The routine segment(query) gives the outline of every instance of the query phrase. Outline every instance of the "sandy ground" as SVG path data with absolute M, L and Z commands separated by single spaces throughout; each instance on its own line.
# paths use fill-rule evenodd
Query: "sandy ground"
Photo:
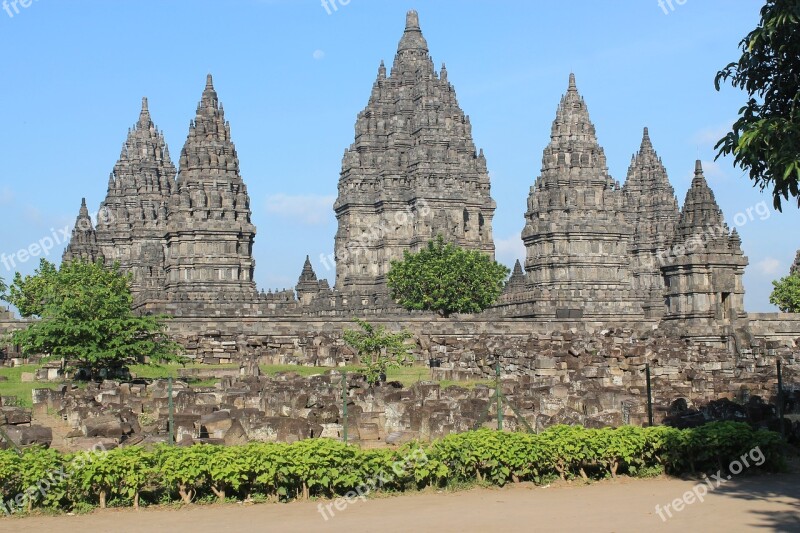
M 179 509 L 131 510 L 110 510 L 82 516 L 71 516 L 0 519 L 0 531 L 86 533 L 160 531 L 204 533 L 259 531 L 292 532 L 323 531 L 342 532 L 371 531 L 391 532 L 422 531 L 450 532 L 479 531 L 591 531 L 595 532 L 688 531 L 800 531 L 800 474 L 733 478 L 708 494 L 702 503 L 697 501 L 663 522 L 654 509 L 657 504 L 664 506 L 695 486 L 697 482 L 671 479 L 637 480 L 625 479 L 605 481 L 587 486 L 577 485 L 538 487 L 526 484 L 497 489 L 478 489 L 455 493 L 424 493 L 354 502 L 341 512 L 332 507 L 334 515 L 325 520 L 318 509 L 332 502 L 323 501 L 252 505 L 197 506 Z

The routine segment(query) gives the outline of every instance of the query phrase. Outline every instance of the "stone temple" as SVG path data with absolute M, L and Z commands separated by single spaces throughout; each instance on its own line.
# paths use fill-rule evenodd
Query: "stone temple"
M 137 305 L 150 311 L 164 311 L 183 316 L 226 315 L 342 315 L 367 308 L 376 313 L 403 315 L 388 298 L 385 280 L 391 261 L 402 258 L 404 251 L 415 251 L 439 234 L 458 245 L 494 256 L 492 221 L 496 205 L 492 198 L 486 157 L 474 144 L 469 116 L 461 109 L 443 64 L 437 73 L 415 11 L 408 16 L 390 73 L 381 62 L 366 108 L 357 116 L 354 143 L 345 150 L 334 209 L 337 218 L 335 287 L 317 278 L 309 261 L 305 264 L 296 290 L 273 294 L 258 293 L 253 280 L 255 265 L 252 254 L 256 233 L 229 123 L 209 75 L 176 170 L 163 137 L 150 116 L 146 98 L 111 175 L 97 225 L 93 229 L 84 204 L 64 260 L 78 257 L 116 262 L 132 274 Z M 665 169 L 654 149 L 647 128 L 623 186 L 611 177 L 586 104 L 571 73 L 551 128 L 551 141 L 544 151 L 540 175 L 531 188 L 522 236 L 527 252 L 523 273 L 518 267 L 497 307 L 485 314 L 542 320 L 638 321 L 642 320 L 689 321 L 696 330 L 705 319 L 710 327 L 743 314 L 741 277 L 746 264 L 737 235 L 729 231 L 699 168 L 682 214 Z M 676 255 L 673 249 L 696 237 L 696 247 Z
M 496 364 L 525 394 L 532 411 L 553 423 L 624 423 L 626 408 L 635 420 L 646 420 L 645 369 L 649 364 L 659 409 L 665 412 L 675 397 L 697 403 L 775 393 L 775 361 L 783 360 L 786 381 L 800 379 L 800 314 L 745 313 L 742 281 L 747 262 L 738 233 L 728 228 L 699 162 L 681 208 L 646 127 L 622 185 L 609 174 L 606 157 L 575 76 L 564 72 L 565 92 L 558 103 L 540 168 L 517 180 L 530 186 L 527 210 L 520 214 L 521 239 L 526 251 L 524 262 L 517 261 L 503 293 L 494 306 L 480 314 L 443 319 L 428 313 L 403 311 L 391 301 L 384 281 L 392 260 L 418 249 L 438 234 L 464 247 L 494 256 L 492 222 L 495 211 L 486 157 L 473 140 L 470 118 L 462 111 L 444 65 L 436 72 L 416 11 L 409 12 L 390 72 L 382 62 L 365 107 L 356 118 L 354 140 L 344 152 L 334 210 L 339 225 L 335 236 L 336 278 L 333 284 L 318 278 L 308 257 L 298 268 L 298 284 L 290 290 L 260 292 L 254 283 L 256 230 L 251 220 L 250 200 L 222 103 L 209 75 L 176 167 L 145 100 L 108 180 L 108 190 L 94 223 L 83 201 L 63 261 L 80 259 L 118 264 L 132 275 L 136 312 L 170 314 L 169 332 L 194 360 L 210 364 L 238 362 L 251 369 L 257 362 L 333 366 L 354 362 L 356 356 L 341 338 L 356 316 L 395 330 L 406 327 L 413 335 L 416 361 L 440 361 L 431 371 L 446 379 L 493 378 Z M 436 406 L 365 403 L 363 417 L 385 420 L 386 432 L 418 425 L 467 429 L 437 395 Z M 0 333 L 25 325 L 0 309 Z M 792 270 L 800 270 L 800 253 Z M 288 384 L 285 394 L 298 395 Z
M 416 12 L 411 11 L 389 76 L 382 62 L 367 107 L 357 118 L 355 143 L 345 152 L 335 208 L 338 224 L 335 245 L 337 263 L 336 286 L 338 290 L 368 294 L 385 291 L 384 280 L 392 260 L 402 259 L 404 251 L 415 251 L 439 234 L 463 247 L 481 251 L 494 257 L 492 226 L 495 204 L 490 195 L 490 184 L 486 161 L 482 151 L 477 151 L 472 138 L 470 119 L 459 107 L 454 88 L 448 81 L 446 66 L 436 73 Z
M 337 218 L 335 287 L 318 278 L 307 261 L 295 291 L 259 294 L 253 281 L 255 265 L 252 255 L 256 229 L 251 222 L 250 202 L 224 111 L 209 74 L 176 169 L 144 99 L 138 122 L 130 129 L 119 159 L 112 172 L 96 229 L 83 205 L 64 260 L 78 257 L 116 262 L 131 273 L 138 307 L 183 316 L 340 315 L 368 309 L 377 314 L 403 314 L 388 298 L 385 280 L 391 261 L 418 249 L 439 234 L 458 245 L 494 256 L 492 221 L 495 211 L 486 159 L 473 141 L 470 120 L 459 105 L 445 66 L 436 71 L 415 11 L 409 12 L 390 73 L 382 62 L 365 109 L 357 115 L 354 143 L 345 151 L 334 210 Z M 527 253 L 523 271 L 517 267 L 504 295 L 488 315 L 546 320 L 636 321 L 661 320 L 719 329 L 720 320 L 735 321 L 743 312 L 741 276 L 746 263 L 737 234 L 729 232 L 700 168 L 681 212 L 666 171 L 654 149 L 647 128 L 623 186 L 609 175 L 606 157 L 573 74 L 557 109 L 549 144 L 543 152 L 541 173 L 531 188 L 522 237 Z
M 351 360 L 340 334 L 356 316 L 397 328 L 406 326 L 416 335 L 415 355 L 421 360 L 436 357 L 453 377 L 491 375 L 497 361 L 507 374 L 530 376 L 534 385 L 570 388 L 558 398 L 582 398 L 593 390 L 618 391 L 596 400 L 616 410 L 622 397 L 636 399 L 648 362 L 662 389 L 693 398 L 716 398 L 744 387 L 767 387 L 779 347 L 797 355 L 794 342 L 800 335 L 800 317 L 744 312 L 742 279 L 747 262 L 738 233 L 728 228 L 699 162 L 681 208 L 646 127 L 622 185 L 609 174 L 606 156 L 574 75 L 565 76 L 565 92 L 558 104 L 540 169 L 530 169 L 536 180 L 518 177 L 531 185 L 526 212 L 519 218 L 526 259 L 517 263 L 502 295 L 493 307 L 480 314 L 447 320 L 398 308 L 388 297 L 385 279 L 391 261 L 419 248 L 439 234 L 458 245 L 494 256 L 492 224 L 495 211 L 486 156 L 474 143 L 469 116 L 461 109 L 443 64 L 437 73 L 415 11 L 408 16 L 390 71 L 381 63 L 365 108 L 357 115 L 354 140 L 344 152 L 334 210 L 339 225 L 335 236 L 336 278 L 333 286 L 316 275 L 309 260 L 298 266 L 299 280 L 294 290 L 260 292 L 254 284 L 256 229 L 251 220 L 250 199 L 223 106 L 209 75 L 176 167 L 144 99 L 138 121 L 128 133 L 94 226 L 84 201 L 63 260 L 83 259 L 116 262 L 132 274 L 136 311 L 172 314 L 169 329 L 192 357 L 212 364 L 254 356 L 266 361 L 332 365 Z M 14 327 L 13 320 L 0 318 L 0 327 Z

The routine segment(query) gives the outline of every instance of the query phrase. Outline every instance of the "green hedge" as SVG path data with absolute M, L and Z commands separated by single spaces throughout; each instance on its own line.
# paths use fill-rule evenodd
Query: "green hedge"
M 145 504 L 244 499 L 285 501 L 295 499 L 412 490 L 452 484 L 479 482 L 501 485 L 511 482 L 531 481 L 539 484 L 558 477 L 569 479 L 580 476 L 593 479 L 658 471 L 674 474 L 726 471 L 727 467 L 744 456 L 750 466 L 772 471 L 782 468 L 782 442 L 776 433 L 753 430 L 745 424 L 725 422 L 682 431 L 667 427 L 642 428 L 632 427 L 593 430 L 575 426 L 555 426 L 539 434 L 509 433 L 486 430 L 451 435 L 427 445 L 412 443 L 398 449 L 364 450 L 327 439 L 309 439 L 292 444 L 256 443 L 235 447 L 206 446 L 178 447 L 159 446 L 150 451 L 137 447 L 120 448 L 108 452 L 65 454 L 39 448 L 30 449 L 21 456 L 10 450 L 0 451 L 0 488 L 5 512 L 23 512 L 38 508 L 58 510 L 80 510 L 99 505 L 139 506 L 140 498 Z

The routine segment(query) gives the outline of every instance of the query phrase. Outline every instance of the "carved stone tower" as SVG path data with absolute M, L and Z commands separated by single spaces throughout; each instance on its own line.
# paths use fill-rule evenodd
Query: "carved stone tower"
M 355 143 L 345 152 L 335 208 L 338 224 L 335 246 L 337 262 L 336 289 L 366 294 L 385 293 L 385 276 L 392 260 L 401 259 L 404 251 L 417 251 L 438 234 L 462 247 L 482 251 L 493 257 L 492 221 L 496 205 L 490 195 L 489 177 L 483 153 L 477 151 L 473 141 L 470 121 L 460 108 L 444 64 L 439 75 L 435 72 L 426 41 L 421 32 L 417 13 L 413 10 L 407 14 L 406 26 L 389 76 L 382 62 L 367 107 L 357 117 Z
M 319 293 L 320 289 L 320 285 L 312 265 L 308 256 L 307 255 L 296 289 L 298 299 L 302 305 L 309 305 L 312 301 Z
M 675 227 L 680 216 L 680 211 L 674 190 L 669 181 L 665 167 L 653 148 L 647 127 L 645 128 L 640 150 L 632 159 L 623 191 L 625 196 L 627 218 L 634 231 L 633 239 L 629 250 L 633 279 L 633 288 L 643 303 L 645 316 L 652 318 L 661 318 L 665 311 L 665 284 L 660 270 L 670 241 L 675 232 Z
M 77 260 L 89 262 L 95 262 L 103 257 L 97 242 L 97 236 L 95 228 L 88 211 L 85 198 L 84 197 L 81 204 L 74 228 L 72 232 L 70 241 L 62 256 L 62 261 L 68 261 Z
M 791 267 L 790 268 L 790 275 L 800 275 L 800 251 L 798 251 L 796 255 L 795 259 Z
M 643 315 L 643 311 L 632 290 L 632 276 L 628 251 L 634 232 L 624 214 L 624 196 L 618 185 L 608 174 L 605 153 L 599 145 L 585 102 L 577 90 L 574 75 L 570 75 L 568 91 L 562 98 L 551 132 L 551 140 L 544 152 L 541 174 L 531 189 L 522 238 L 527 250 L 526 264 L 527 282 L 533 301 L 533 316 L 545 318 L 629 318 Z
M 99 212 L 97 229 L 98 241 L 108 263 L 119 262 L 122 269 L 133 274 L 132 288 L 135 298 L 149 291 L 162 291 L 165 281 L 165 237 L 167 225 L 167 209 L 175 184 L 176 171 L 163 135 L 153 123 L 148 106 L 148 100 L 143 98 L 139 120 L 129 132 L 118 160 L 109 178 L 107 194 Z
M 667 285 L 667 310 L 663 323 L 668 330 L 676 330 L 679 335 L 724 343 L 745 318 L 743 276 L 748 260 L 743 254 L 740 239 L 736 230 L 730 231 L 703 174 L 701 162 L 697 161 L 693 183 L 687 194 L 675 235 L 671 243 L 671 253 L 662 269 Z
M 257 297 L 253 278 L 254 262 L 252 252 L 256 229 L 251 222 L 251 214 L 247 189 L 240 175 L 238 155 L 231 139 L 230 126 L 226 120 L 210 74 L 194 119 L 191 123 L 187 140 L 181 153 L 179 174 L 168 209 L 168 232 L 166 238 L 166 290 L 177 297 L 201 300 L 212 300 L 228 297 L 244 298 Z

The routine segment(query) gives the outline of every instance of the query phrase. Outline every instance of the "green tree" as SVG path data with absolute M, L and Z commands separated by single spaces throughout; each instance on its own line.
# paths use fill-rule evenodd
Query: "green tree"
M 781 312 L 796 313 L 800 313 L 800 275 L 796 274 L 785 277 L 778 281 L 772 281 L 774 289 L 770 297 L 770 302 L 778 307 Z
M 360 326 L 361 330 L 345 330 L 343 337 L 346 343 L 357 351 L 367 380 L 370 385 L 377 383 L 382 375 L 390 368 L 397 368 L 408 362 L 411 357 L 405 341 L 412 337 L 411 333 L 405 330 L 397 333 L 388 332 L 384 326 L 375 326 L 363 320 L 355 319 L 356 323 Z
M 464 250 L 451 243 L 446 243 L 440 234 L 434 241 L 429 242 L 426 248 L 415 254 L 405 252 L 403 261 L 393 261 L 387 277 L 387 283 L 391 291 L 391 297 L 405 309 L 435 311 L 445 318 L 454 313 L 478 313 L 492 305 L 502 292 L 506 278 L 510 272 L 508 268 L 494 261 L 487 255 L 479 251 Z
M 151 362 L 179 361 L 179 346 L 168 339 L 164 320 L 168 317 L 150 316 L 136 316 L 132 311 L 132 299 L 129 276 L 120 272 L 118 264 L 107 270 L 101 263 L 74 261 L 64 263 L 59 270 L 43 259 L 38 270 L 31 276 L 16 276 L 6 300 L 18 308 L 23 317 L 40 318 L 25 329 L 12 333 L 11 340 L 29 354 L 38 353 L 75 362 L 96 376 L 101 369 L 117 369 L 149 358 Z
M 33 275 L 23 277 L 18 271 L 15 276 L 12 285 L 8 289 L 8 295 L 4 295 L 3 299 L 16 306 L 21 316 L 25 318 L 38 317 L 42 316 L 48 292 L 55 284 L 58 273 L 56 266 L 45 259 L 41 259 L 39 267 Z
M 746 91 L 749 97 L 731 131 L 716 144 L 717 158 L 726 155 L 734 155 L 734 165 L 748 172 L 750 178 L 762 191 L 772 186 L 773 202 L 776 209 L 781 210 L 781 199 L 796 198 L 800 207 L 798 184 L 800 177 L 800 81 L 800 32 L 797 27 L 800 20 L 800 3 L 796 0 L 768 0 L 761 10 L 761 19 L 757 28 L 748 34 L 740 43 L 742 55 L 738 62 L 731 63 L 715 75 L 715 85 L 718 91 L 722 82 L 729 82 L 732 86 Z

